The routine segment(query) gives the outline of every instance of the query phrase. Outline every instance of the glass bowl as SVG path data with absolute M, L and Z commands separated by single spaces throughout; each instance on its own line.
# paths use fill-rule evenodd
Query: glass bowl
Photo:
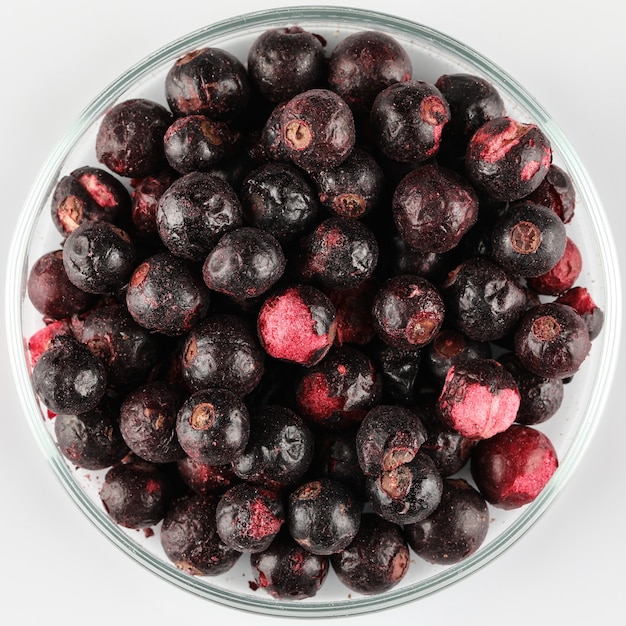
M 517 541 L 543 514 L 566 483 L 580 459 L 601 416 L 614 371 L 620 329 L 621 305 L 616 256 L 603 209 L 581 162 L 555 122 L 536 100 L 494 63 L 447 35 L 398 17 L 350 8 L 295 7 L 252 13 L 202 28 L 168 45 L 137 64 L 108 86 L 88 107 L 67 132 L 37 178 L 18 222 L 9 257 L 6 306 L 10 358 L 23 409 L 34 435 L 52 469 L 78 507 L 120 550 L 159 576 L 185 590 L 218 603 L 254 613 L 302 617 L 316 617 L 359 614 L 391 607 L 419 599 L 454 584 L 486 565 Z M 34 393 L 30 379 L 26 342 L 43 323 L 26 296 L 26 281 L 30 267 L 39 256 L 58 247 L 61 240 L 49 217 L 50 197 L 58 178 L 83 165 L 101 166 L 95 160 L 95 137 L 102 114 L 115 103 L 133 97 L 145 97 L 165 104 L 162 81 L 173 62 L 185 52 L 205 46 L 227 48 L 245 62 L 248 45 L 266 29 L 296 24 L 325 37 L 328 51 L 345 35 L 368 29 L 389 33 L 404 45 L 413 60 L 413 77 L 434 83 L 440 74 L 466 72 L 482 76 L 495 85 L 505 102 L 507 113 L 516 119 L 536 123 L 552 142 L 554 161 L 571 175 L 577 195 L 576 217 L 568 226 L 568 235 L 577 243 L 585 262 L 579 284 L 587 287 L 605 315 L 604 327 L 579 373 L 565 389 L 565 400 L 557 415 L 536 428 L 548 434 L 558 453 L 560 465 L 550 482 L 533 503 L 512 511 L 489 507 L 492 520 L 486 540 L 476 553 L 458 564 L 447 566 L 430 565 L 415 556 L 403 581 L 387 593 L 367 597 L 351 592 L 338 582 L 332 571 L 317 597 L 300 601 L 279 601 L 250 586 L 252 575 L 245 554 L 230 572 L 216 577 L 192 577 L 177 569 L 164 555 L 157 535 L 150 537 L 140 531 L 124 529 L 110 520 L 97 497 L 104 473 L 77 469 L 60 454 L 54 440 L 52 421 Z

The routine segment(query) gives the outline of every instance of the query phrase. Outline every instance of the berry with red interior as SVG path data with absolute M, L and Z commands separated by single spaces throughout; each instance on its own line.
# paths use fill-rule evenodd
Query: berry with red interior
M 604 321 L 604 314 L 602 310 L 595 302 L 591 296 L 588 289 L 584 287 L 577 286 L 567 290 L 556 298 L 555 303 L 570 305 L 580 315 L 588 328 L 590 341 L 594 339 L 600 334 Z
M 579 277 L 582 270 L 583 263 L 582 256 L 578 247 L 571 238 L 567 237 L 564 253 L 553 267 L 543 274 L 528 279 L 528 286 L 539 294 L 545 295 L 558 296 L 574 286 Z
M 535 203 L 552 209 L 565 224 L 569 223 L 574 216 L 576 201 L 576 193 L 571 178 L 568 173 L 558 166 L 552 163 L 544 179 L 537 189 L 523 199 L 526 202 Z

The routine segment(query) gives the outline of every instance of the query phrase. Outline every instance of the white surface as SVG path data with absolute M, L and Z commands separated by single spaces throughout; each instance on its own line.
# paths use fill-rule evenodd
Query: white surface
M 0 447 L 0 540 L 2 559 L 0 570 L 0 619 L 7 624 L 53 623 L 104 625 L 130 620 L 143 624 L 200 623 L 243 619 L 248 624 L 269 624 L 272 618 L 248 616 L 191 596 L 156 578 L 115 548 L 75 508 L 42 457 L 22 415 L 6 356 L 0 363 L 3 407 Z M 292 2 L 255 2 L 244 0 L 230 4 L 183 0 L 169 5 L 147 0 L 88 3 L 69 0 L 41 1 L 23 0 L 1 10 L 0 69 L 2 137 L 0 164 L 3 213 L 1 282 L 4 294 L 6 253 L 17 216 L 32 183 L 45 160 L 71 122 L 98 92 L 127 68 L 163 44 L 205 24 L 251 10 L 296 4 Z M 626 373 L 626 358 L 621 358 L 613 392 L 592 443 L 565 490 L 536 526 L 506 554 L 462 583 L 417 603 L 365 617 L 338 619 L 336 623 L 357 621 L 365 626 L 384 620 L 438 624 L 562 624 L 594 623 L 621 624 L 626 558 L 624 476 L 626 472 L 626 424 L 620 387 Z M 552 113 L 585 164 L 599 192 L 618 243 L 624 277 L 626 265 L 619 238 L 624 229 L 623 157 L 626 132 L 623 116 L 626 88 L 624 77 L 626 4 L 609 0 L 591 2 L 531 0 L 520 3 L 483 0 L 440 0 L 436 3 L 386 4 L 363 0 L 353 3 L 347 1 L 329 3 L 388 11 L 449 33 L 495 61 L 526 87 Z M 2 328 L 0 351 L 6 355 L 6 337 Z

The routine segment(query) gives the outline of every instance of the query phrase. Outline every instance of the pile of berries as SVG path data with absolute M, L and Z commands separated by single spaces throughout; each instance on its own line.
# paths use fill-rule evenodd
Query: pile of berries
M 568 174 L 552 162 L 551 144 L 538 126 L 508 117 L 501 96 L 483 77 L 465 74 L 443 75 L 433 84 L 414 78 L 409 55 L 395 39 L 382 32 L 356 32 L 328 51 L 322 38 L 297 26 L 267 30 L 252 44 L 246 64 L 221 48 L 191 50 L 171 66 L 164 83 L 166 105 L 139 98 L 123 101 L 106 111 L 96 136 L 95 155 L 102 167 L 83 166 L 61 177 L 53 193 L 50 212 L 63 244 L 35 261 L 28 278 L 28 296 L 46 323 L 29 341 L 33 387 L 52 417 L 59 451 L 78 468 L 107 470 L 99 497 L 116 524 L 140 530 L 162 523 L 158 537 L 174 566 L 197 577 L 222 574 L 246 552 L 256 587 L 284 600 L 315 596 L 332 567 L 346 588 L 364 594 L 382 593 L 400 582 L 408 569 L 412 552 L 430 563 L 454 564 L 477 551 L 489 527 L 488 505 L 510 509 L 528 504 L 541 492 L 559 464 L 553 444 L 535 425 L 553 417 L 563 400 L 564 385 L 579 369 L 602 326 L 602 311 L 578 280 L 583 258 L 565 228 L 574 215 L 575 192 Z

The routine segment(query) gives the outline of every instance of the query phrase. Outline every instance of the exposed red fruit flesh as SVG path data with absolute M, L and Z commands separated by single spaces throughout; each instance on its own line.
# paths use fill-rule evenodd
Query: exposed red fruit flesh
M 33 334 L 28 341 L 28 350 L 29 362 L 32 369 L 40 357 L 50 346 L 55 336 L 62 335 L 71 334 L 69 322 L 65 320 L 59 320 L 50 323 Z
M 268 506 L 261 500 L 261 499 L 257 499 L 250 503 L 250 514 L 249 535 L 255 539 L 261 539 L 270 535 L 275 535 L 280 530 L 283 520 L 274 515 Z
M 345 397 L 337 396 L 333 396 L 326 376 L 320 372 L 316 372 L 308 376 L 304 377 L 299 395 L 298 401 L 306 407 L 307 416 L 314 421 L 322 421 L 331 416 L 334 412 L 342 410 L 346 401 Z
M 571 288 L 579 277 L 582 270 L 582 256 L 576 244 L 569 238 L 567 238 L 564 254 L 554 267 L 546 273 L 536 277 L 529 278 L 528 283 L 533 290 L 540 294 L 557 296 Z

